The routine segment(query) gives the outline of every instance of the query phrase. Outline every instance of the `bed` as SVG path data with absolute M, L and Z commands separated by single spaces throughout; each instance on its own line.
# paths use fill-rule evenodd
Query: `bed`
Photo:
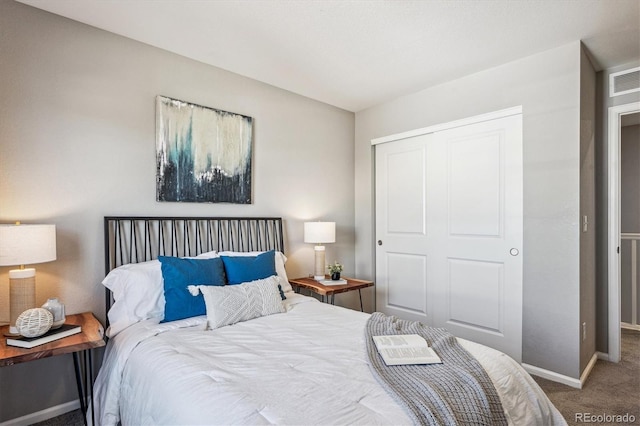
M 327 304 L 292 291 L 286 276 L 282 223 L 281 218 L 169 218 L 107 217 L 105 221 L 106 278 L 109 339 L 102 366 L 95 383 L 94 408 L 96 425 L 116 425 L 258 424 L 393 425 L 434 422 L 427 419 L 417 421 L 372 372 L 364 330 L 372 315 Z M 457 338 L 458 343 L 480 364 L 490 379 L 501 402 L 506 423 L 514 425 L 545 424 L 566 424 L 559 412 L 529 375 L 511 358 L 493 349 Z M 201 284 L 191 268 L 187 271 L 191 302 L 200 295 L 206 310 L 187 313 L 168 309 L 174 301 L 164 282 L 174 279 L 170 273 L 174 261 L 181 267 L 219 263 L 221 258 L 229 284 Z M 272 261 L 275 275 L 246 282 L 261 265 Z

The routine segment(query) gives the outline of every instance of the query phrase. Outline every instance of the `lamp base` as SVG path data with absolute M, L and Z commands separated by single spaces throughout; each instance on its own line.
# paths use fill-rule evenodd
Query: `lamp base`
M 320 245 L 316 245 L 314 249 L 315 253 L 315 262 L 314 275 L 314 279 L 318 281 L 326 279 L 324 274 L 325 268 L 325 247 Z
M 10 292 L 10 333 L 18 333 L 15 326 L 18 316 L 27 309 L 34 308 L 36 304 L 35 299 L 35 268 L 26 268 L 9 271 Z

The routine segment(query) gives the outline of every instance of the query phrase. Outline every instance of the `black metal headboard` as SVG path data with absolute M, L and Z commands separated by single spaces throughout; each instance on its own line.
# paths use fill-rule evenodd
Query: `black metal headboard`
M 104 218 L 105 264 L 105 275 L 117 267 L 125 264 L 142 262 L 155 259 L 159 256 L 192 256 L 211 251 L 260 251 L 275 250 L 284 252 L 282 218 L 268 217 L 261 218 L 255 217 L 164 217 L 110 216 Z M 106 299 L 106 312 L 108 312 L 113 300 L 110 292 L 107 288 Z

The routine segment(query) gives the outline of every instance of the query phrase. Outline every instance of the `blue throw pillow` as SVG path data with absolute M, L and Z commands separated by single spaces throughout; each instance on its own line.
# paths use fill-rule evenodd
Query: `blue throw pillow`
M 273 250 L 261 254 L 257 256 L 220 256 L 223 262 L 228 284 L 239 284 L 265 278 L 276 275 L 275 264 L 275 251 Z
M 206 314 L 206 307 L 202 294 L 195 297 L 188 291 L 187 286 L 192 285 L 212 285 L 221 286 L 225 285 L 225 279 L 224 266 L 220 258 L 202 259 L 188 259 L 173 257 L 159 256 L 164 283 L 165 313 L 162 323 Z

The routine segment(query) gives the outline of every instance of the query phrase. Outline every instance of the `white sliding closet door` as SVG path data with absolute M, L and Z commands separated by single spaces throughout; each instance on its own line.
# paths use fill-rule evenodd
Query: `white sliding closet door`
M 494 347 L 521 361 L 522 318 L 522 129 L 520 114 L 376 145 L 376 231 L 377 237 L 376 310 L 446 328 L 458 336 Z
M 432 135 L 423 135 L 396 142 L 386 143 L 376 146 L 376 236 L 377 240 L 376 261 L 376 310 L 407 319 L 416 320 L 431 324 L 433 320 L 431 301 L 428 295 L 430 265 L 432 261 L 434 244 L 430 244 L 431 230 L 427 224 L 427 147 Z

